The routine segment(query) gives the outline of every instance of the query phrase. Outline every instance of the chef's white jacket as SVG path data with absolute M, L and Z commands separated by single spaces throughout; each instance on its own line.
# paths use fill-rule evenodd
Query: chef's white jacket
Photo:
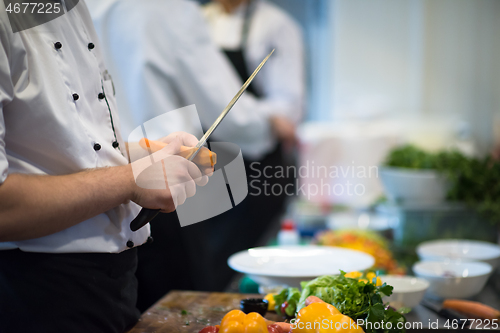
M 196 3 L 184 0 L 87 0 L 88 5 L 98 34 L 105 48 L 104 55 L 114 80 L 124 135 L 126 136 L 138 126 L 147 121 L 165 113 L 195 103 L 202 125 L 207 129 L 214 121 L 240 88 L 242 83 L 232 66 L 211 39 L 208 29 L 200 9 Z M 269 124 L 269 115 L 273 113 L 274 104 L 258 100 L 245 93 L 213 134 L 214 140 L 232 142 L 239 145 L 245 157 L 258 159 L 275 147 L 275 139 Z M 184 130 L 192 133 L 191 128 L 193 119 L 187 119 L 180 116 L 164 125 L 166 131 Z M 148 136 L 158 136 L 148 130 Z
M 296 123 L 301 119 L 305 105 L 305 69 L 303 38 L 300 26 L 283 10 L 265 0 L 253 0 L 249 28 L 246 43 L 242 44 L 242 32 L 247 4 L 240 5 L 233 13 L 227 14 L 220 3 L 213 1 L 203 7 L 203 12 L 209 24 L 211 35 L 215 43 L 221 48 L 229 50 L 236 50 L 243 47 L 245 57 L 247 61 L 247 68 L 250 73 L 272 49 L 276 51 L 254 81 L 254 88 L 272 105 L 273 113 L 285 116 Z
M 19 32 L 13 33 L 6 13 L 4 3 L 0 1 L 0 184 L 12 173 L 47 175 L 71 174 L 86 169 L 124 165 L 128 163 L 124 142 L 120 133 L 120 127 L 112 85 L 100 52 L 101 46 L 95 33 L 91 19 L 84 2 L 80 1 L 75 7 L 62 16 L 36 27 Z M 97 216 L 54 234 L 40 238 L 8 243 L 0 243 L 0 249 L 10 249 L 19 248 L 24 251 L 41 252 L 119 252 L 144 243 L 149 235 L 149 226 L 132 233 L 128 224 L 138 213 L 139 207 L 133 203 L 121 205 Z

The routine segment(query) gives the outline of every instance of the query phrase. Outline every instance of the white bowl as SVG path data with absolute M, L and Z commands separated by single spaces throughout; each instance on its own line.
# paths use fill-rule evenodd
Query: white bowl
M 500 266 L 500 246 L 490 243 L 482 241 L 464 240 L 457 240 L 451 239 L 449 240 L 440 240 L 430 241 L 422 243 L 417 247 L 416 251 L 420 259 L 424 261 L 428 260 L 437 261 L 448 258 L 453 260 L 460 259 L 470 261 L 481 261 L 490 264 L 494 270 Z
M 423 278 L 429 281 L 430 285 L 428 292 L 429 294 L 443 298 L 468 298 L 478 294 L 484 287 L 492 270 L 491 265 L 481 262 L 467 262 L 449 261 L 425 261 L 417 262 L 413 267 L 413 271 L 416 276 Z
M 411 204 L 424 206 L 429 205 L 436 205 L 444 202 L 449 188 L 449 183 L 444 176 L 433 170 L 416 170 L 403 168 L 385 167 L 380 168 L 379 175 L 387 197 L 390 201 L 402 204 Z
M 285 246 L 263 247 L 255 248 L 233 254 L 228 260 L 228 265 L 233 269 L 237 271 L 248 275 L 254 281 L 263 286 L 286 285 L 292 287 L 299 287 L 301 281 L 308 281 L 322 275 L 335 275 L 340 273 L 340 269 L 346 272 L 357 271 L 361 271 L 372 267 L 374 263 L 374 258 L 370 255 L 363 252 L 343 248 L 324 246 Z
M 429 287 L 429 283 L 427 280 L 411 276 L 384 275 L 386 276 L 380 276 L 381 281 L 393 286 L 393 294 L 390 296 L 384 297 L 384 301 L 388 301 L 393 307 L 398 308 L 402 306 L 412 308 L 418 305 L 423 298 L 426 291 Z

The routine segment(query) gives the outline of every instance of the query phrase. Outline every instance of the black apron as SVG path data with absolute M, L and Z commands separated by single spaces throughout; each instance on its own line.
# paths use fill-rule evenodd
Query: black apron
M 231 50 L 227 49 L 221 49 L 225 54 L 237 72 L 242 81 L 245 82 L 249 78 L 250 74 L 248 71 L 247 63 L 244 49 L 247 43 L 250 26 L 251 23 L 252 13 L 256 4 L 255 1 L 249 0 L 247 4 L 245 12 L 240 45 L 238 49 Z M 260 98 L 263 95 L 255 90 L 255 85 L 251 84 L 246 91 L 251 93 L 256 97 Z
M 134 275 L 137 264 L 137 251 L 136 247 L 118 254 L 104 253 L 41 253 L 25 252 L 18 250 L 0 250 L 0 333 L 30 333 L 34 332 L 49 333 L 89 333 L 121 333 L 132 327 L 138 320 L 140 313 L 135 307 L 137 298 L 137 281 Z
M 251 207 L 253 218 L 267 221 L 262 225 L 266 226 L 274 219 L 283 212 L 286 196 L 284 189 L 286 185 L 291 184 L 292 186 L 287 187 L 288 193 L 293 193 L 293 179 L 289 177 L 278 178 L 274 177 L 266 177 L 263 172 L 265 167 L 270 166 L 273 174 L 277 171 L 277 167 L 286 167 L 288 163 L 285 158 L 281 143 L 279 141 L 272 150 L 260 159 L 254 160 L 244 157 L 245 164 L 249 189 L 249 194 L 247 198 Z M 244 83 L 250 75 L 245 55 L 245 50 L 247 43 L 253 13 L 258 3 L 254 0 L 249 0 L 245 10 L 240 47 L 234 50 L 222 49 L 225 54 Z M 247 92 L 252 93 L 255 97 L 259 98 L 263 97 L 261 93 L 257 91 L 253 83 L 247 88 Z M 276 195 L 281 187 L 283 193 Z M 273 193 L 272 191 L 273 185 L 277 190 Z M 261 194 L 256 196 L 260 188 Z

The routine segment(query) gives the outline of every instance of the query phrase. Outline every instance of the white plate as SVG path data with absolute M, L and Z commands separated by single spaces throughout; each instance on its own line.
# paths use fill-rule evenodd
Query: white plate
M 439 240 L 426 242 L 422 243 L 417 247 L 416 252 L 421 260 L 441 260 L 445 259 L 482 261 L 490 264 L 494 269 L 500 266 L 500 246 L 490 243 L 481 241 L 449 239 L 451 240 Z
M 233 254 L 228 260 L 228 265 L 233 269 L 239 272 L 247 274 L 252 279 L 261 285 L 267 286 L 280 285 L 286 285 L 294 287 L 300 286 L 300 282 L 310 280 L 322 275 L 338 275 L 341 269 L 346 272 L 366 270 L 374 265 L 374 258 L 370 255 L 363 252 L 351 250 L 343 248 L 323 246 L 310 246 L 287 246 L 265 247 L 255 248 Z

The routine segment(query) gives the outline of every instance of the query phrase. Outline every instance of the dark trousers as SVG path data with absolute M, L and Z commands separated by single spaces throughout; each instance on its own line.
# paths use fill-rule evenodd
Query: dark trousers
M 137 266 L 137 249 L 131 249 L 118 254 L 89 253 L 63 254 L 33 253 L 16 250 L 8 250 L 0 251 L 0 333 L 30 333 L 37 332 L 64 333 L 83 332 L 88 333 L 111 332 L 122 333 L 135 324 L 140 314 L 136 308 L 137 290 L 137 281 L 134 274 Z

